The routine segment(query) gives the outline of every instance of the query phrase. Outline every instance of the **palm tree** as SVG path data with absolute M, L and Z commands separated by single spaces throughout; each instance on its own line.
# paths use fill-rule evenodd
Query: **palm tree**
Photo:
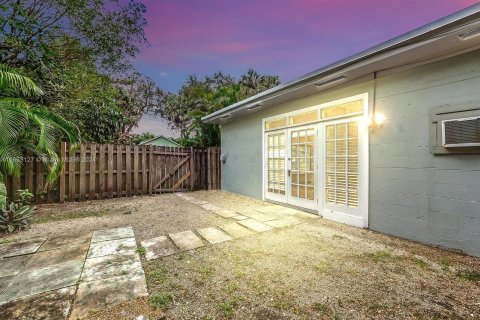
M 63 164 L 58 154 L 59 141 L 66 138 L 72 146 L 78 143 L 78 130 L 75 125 L 45 108 L 29 102 L 34 99 L 38 99 L 44 92 L 30 79 L 20 74 L 17 70 L 4 65 L 0 65 L 0 208 L 5 206 L 6 200 L 6 192 L 2 174 L 19 175 L 21 171 L 21 157 L 25 151 L 30 151 L 38 157 L 47 167 L 47 185 L 57 177 Z
M 256 71 L 253 69 L 249 69 L 246 74 L 242 75 L 240 79 L 240 83 L 243 89 L 246 96 L 250 96 L 254 95 L 259 92 L 262 80 L 262 76 Z

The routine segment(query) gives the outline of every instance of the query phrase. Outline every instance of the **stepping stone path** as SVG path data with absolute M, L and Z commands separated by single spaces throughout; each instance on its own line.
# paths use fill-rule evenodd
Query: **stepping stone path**
M 240 224 L 239 224 L 235 222 L 225 225 L 219 227 L 229 234 L 236 238 L 239 238 L 249 236 L 256 233 L 249 229 L 240 225 Z
M 110 304 L 116 304 L 134 298 L 148 295 L 145 277 L 138 253 L 133 231 L 132 227 L 95 231 L 92 236 L 91 243 L 87 256 L 84 267 L 70 319 L 80 319 L 86 316 L 90 313 L 101 309 Z
M 177 252 L 177 250 L 173 242 L 166 236 L 162 236 L 147 240 L 141 242 L 142 247 L 145 248 L 145 256 L 146 260 L 150 260 L 165 256 L 171 255 Z
M 150 260 L 171 255 L 182 251 L 191 250 L 204 246 L 205 243 L 202 238 L 209 244 L 217 244 L 229 241 L 235 238 L 240 238 L 253 235 L 258 233 L 270 231 L 276 228 L 282 228 L 292 226 L 304 222 L 304 219 L 319 218 L 319 216 L 301 211 L 293 208 L 289 208 L 277 205 L 260 206 L 250 209 L 242 209 L 237 212 L 217 206 L 206 201 L 195 198 L 190 194 L 174 193 L 179 197 L 206 210 L 226 219 L 231 219 L 233 222 L 221 226 L 204 228 L 180 232 L 162 236 L 142 241 L 141 244 L 145 251 L 145 259 Z
M 247 219 L 245 220 L 239 221 L 238 223 L 254 231 L 259 232 L 263 232 L 268 231 L 272 229 L 273 228 L 263 223 L 253 219 Z
M 95 311 L 126 300 L 147 295 L 146 283 L 132 228 L 117 228 L 81 235 L 72 235 L 0 245 L 0 314 L 2 319 L 80 319 Z
M 204 246 L 203 242 L 194 232 L 190 231 L 185 231 L 183 232 L 175 233 L 169 235 L 172 240 L 179 249 L 183 251 L 195 249 Z
M 221 243 L 227 241 L 232 240 L 232 237 L 227 234 L 224 232 L 214 227 L 210 227 L 208 228 L 198 229 L 197 232 L 205 239 L 210 243 L 213 244 Z

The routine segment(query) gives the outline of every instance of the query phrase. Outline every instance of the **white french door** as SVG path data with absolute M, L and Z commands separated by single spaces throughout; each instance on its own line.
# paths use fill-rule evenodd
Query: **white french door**
M 322 143 L 320 155 L 320 167 L 322 171 L 321 191 L 322 199 L 319 210 L 325 218 L 361 227 L 368 227 L 368 214 L 367 210 L 368 192 L 368 128 L 362 128 L 359 124 L 360 118 L 321 123 L 319 127 L 320 139 Z
M 360 227 L 368 227 L 368 126 L 360 123 L 368 123 L 368 93 L 364 93 L 264 119 L 262 123 L 264 131 L 264 195 L 267 199 L 318 211 L 325 218 Z
M 317 125 L 289 129 L 287 140 L 288 144 L 287 165 L 287 193 L 288 203 L 293 205 L 310 209 L 316 209 L 316 169 L 317 165 L 316 163 L 317 157 L 316 153 L 317 133 Z
M 317 209 L 316 201 L 316 165 L 317 157 L 316 153 L 317 129 L 317 125 L 270 132 L 265 133 L 265 150 L 266 160 L 265 164 L 266 170 L 265 172 L 266 194 L 267 199 L 286 203 L 297 206 L 314 210 Z
M 286 200 L 286 142 L 287 130 L 278 130 L 280 131 L 269 132 L 265 134 L 265 166 L 266 168 L 265 173 L 266 197 L 271 200 L 285 202 Z

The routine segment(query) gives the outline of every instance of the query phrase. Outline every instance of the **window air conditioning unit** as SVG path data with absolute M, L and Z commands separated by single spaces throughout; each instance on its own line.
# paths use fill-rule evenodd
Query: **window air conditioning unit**
M 442 141 L 443 147 L 448 148 L 455 148 L 480 147 L 480 115 L 475 117 L 468 117 L 464 118 L 443 120 L 442 123 Z

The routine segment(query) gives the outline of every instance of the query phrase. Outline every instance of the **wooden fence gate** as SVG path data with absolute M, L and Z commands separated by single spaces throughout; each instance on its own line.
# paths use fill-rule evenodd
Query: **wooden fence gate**
M 186 148 L 137 145 L 83 144 L 70 155 L 67 144 L 61 144 L 61 155 L 64 160 L 64 167 L 57 182 L 52 186 L 45 188 L 46 174 L 45 169 L 42 164 L 33 157 L 27 155 L 24 169 L 21 177 L 7 177 L 6 182 L 7 190 L 10 197 L 17 189 L 29 189 L 35 196 L 36 204 L 69 201 L 76 201 L 172 192 L 191 190 L 211 190 L 220 188 L 220 148 Z

